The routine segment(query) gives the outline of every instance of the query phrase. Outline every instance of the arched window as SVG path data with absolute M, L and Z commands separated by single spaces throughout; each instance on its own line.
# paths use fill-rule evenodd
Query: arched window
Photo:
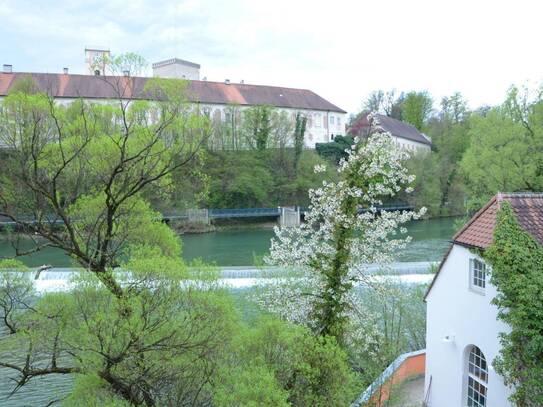
M 477 346 L 472 346 L 469 353 L 467 364 L 467 407 L 486 407 L 488 375 L 488 367 L 485 356 Z

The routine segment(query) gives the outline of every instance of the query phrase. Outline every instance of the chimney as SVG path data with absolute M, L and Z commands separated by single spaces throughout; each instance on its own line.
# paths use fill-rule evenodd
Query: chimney
M 10 64 L 3 64 L 3 72 L 6 73 L 12 73 L 12 65 Z
M 205 75 L 202 80 L 205 81 L 207 81 L 207 77 Z
M 230 84 L 230 79 L 225 79 L 224 83 L 228 85 Z
M 244 84 L 245 83 L 243 79 L 241 79 L 240 84 Z
M 128 70 L 123 70 L 123 76 L 130 76 L 130 71 Z
M 63 74 L 67 75 L 69 73 L 69 69 L 66 67 L 64 67 L 63 70 Z

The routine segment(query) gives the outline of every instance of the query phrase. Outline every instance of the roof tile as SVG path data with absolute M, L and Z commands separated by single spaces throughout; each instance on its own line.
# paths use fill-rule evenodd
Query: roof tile
M 187 96 L 189 101 L 207 104 L 226 104 L 235 103 L 243 106 L 252 105 L 269 105 L 286 108 L 329 111 L 341 113 L 346 113 L 345 111 L 309 90 L 260 85 L 240 84 L 226 84 L 221 82 L 201 81 L 192 80 L 188 82 Z M 15 82 L 22 77 L 31 76 L 39 89 L 59 98 L 100 98 L 104 99 L 131 98 L 145 99 L 146 95 L 144 91 L 145 85 L 150 78 L 142 77 L 108 76 L 37 73 L 19 73 L 0 73 L 0 96 L 6 96 Z
M 485 249 L 492 243 L 494 229 L 496 222 L 496 215 L 502 201 L 506 201 L 510 203 L 517 220 L 521 227 L 533 236 L 536 241 L 543 245 L 543 194 L 539 193 L 520 193 L 500 194 L 500 193 L 495 196 L 478 212 L 471 219 L 453 238 L 453 242 L 463 245 Z
M 391 133 L 391 135 L 428 145 L 432 145 L 431 140 L 411 124 L 380 114 L 375 115 L 378 121 L 378 127 L 383 131 Z M 365 113 L 349 128 L 349 133 L 353 135 L 360 135 L 365 130 L 369 128 L 370 124 L 368 118 L 369 113 Z

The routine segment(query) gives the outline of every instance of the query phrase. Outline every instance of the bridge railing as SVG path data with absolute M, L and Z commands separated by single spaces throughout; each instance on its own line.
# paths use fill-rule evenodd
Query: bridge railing
M 271 208 L 248 208 L 232 209 L 228 208 L 220 209 L 209 209 L 207 212 L 210 219 L 217 219 L 259 217 L 277 217 L 281 216 L 281 208 L 277 207 Z M 413 206 L 404 202 L 392 202 L 377 207 L 377 211 L 395 211 L 412 210 Z M 189 211 L 164 212 L 161 217 L 165 220 L 190 219 Z M 0 218 L 0 225 L 15 225 L 15 222 L 13 222 L 7 218 Z M 306 207 L 295 207 L 302 215 L 309 209 Z M 63 221 L 58 219 L 49 220 L 50 223 L 60 224 Z M 360 213 L 368 211 L 368 208 L 360 208 Z M 36 223 L 32 219 L 28 219 L 27 222 L 32 223 Z
M 210 209 L 209 214 L 210 218 L 220 219 L 221 218 L 249 217 L 280 216 L 280 209 L 276 207 L 277 208 L 255 208 L 233 209 Z

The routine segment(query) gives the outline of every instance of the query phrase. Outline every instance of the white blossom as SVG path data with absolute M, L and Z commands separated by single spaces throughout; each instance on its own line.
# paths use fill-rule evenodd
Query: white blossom
M 314 173 L 322 173 L 326 171 L 326 166 L 322 164 L 318 164 L 314 166 Z
M 349 178 L 344 177 L 338 182 L 324 182 L 320 188 L 309 191 L 310 205 L 305 215 L 305 222 L 298 227 L 286 228 L 275 228 L 275 236 L 271 243 L 270 254 L 265 260 L 267 264 L 295 270 L 297 279 L 279 279 L 259 296 L 260 303 L 286 319 L 299 323 L 312 325 L 312 312 L 318 304 L 326 290 L 326 273 L 337 250 L 334 244 L 334 231 L 342 227 L 353 231 L 353 236 L 344 244 L 348 254 L 347 265 L 348 270 L 342 282 L 351 287 L 368 282 L 367 265 L 378 263 L 385 267 L 409 241 L 409 237 L 404 236 L 406 231 L 401 225 L 411 220 L 420 218 L 425 212 L 425 208 L 419 211 L 381 212 L 379 208 L 385 198 L 393 198 L 402 191 L 411 192 L 410 185 L 414 179 L 403 165 L 403 161 L 408 158 L 408 154 L 395 145 L 389 133 L 369 135 L 367 142 L 360 141 L 359 145 L 347 151 L 348 158 L 340 161 L 338 173 L 349 174 Z M 344 204 L 353 197 L 360 204 L 358 213 L 350 213 L 344 210 Z M 352 303 L 346 312 L 351 320 L 357 306 L 355 299 L 347 293 L 345 299 Z M 362 182 L 349 182 L 354 177 Z

